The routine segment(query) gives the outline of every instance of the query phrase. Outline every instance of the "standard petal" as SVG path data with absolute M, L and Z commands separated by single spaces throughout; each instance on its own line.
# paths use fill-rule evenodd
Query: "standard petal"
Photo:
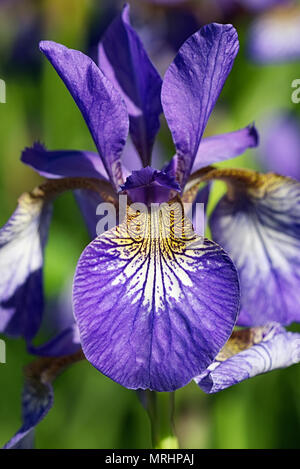
M 275 321 L 285 325 L 300 320 L 300 302 L 298 292 L 300 277 L 300 183 L 291 179 L 271 174 L 261 175 L 249 171 L 249 177 L 257 178 L 255 187 L 247 189 L 246 184 L 232 191 L 220 201 L 212 215 L 210 223 L 213 239 L 223 247 L 235 263 L 239 273 L 241 285 L 241 311 L 238 321 L 239 325 L 250 326 L 264 325 L 267 321 Z
M 26 383 L 23 391 L 22 402 L 23 425 L 5 446 L 3 449 L 33 449 L 34 430 L 38 423 L 45 418 L 53 404 L 53 389 L 51 384 L 29 379 Z
M 162 88 L 162 102 L 165 115 L 172 134 L 178 156 L 182 160 L 178 177 L 179 183 L 183 186 L 187 180 L 197 154 L 203 133 L 212 110 L 222 89 L 226 79 L 230 72 L 237 54 L 239 45 L 236 30 L 230 25 L 223 25 L 214 23 L 203 27 L 186 41 L 179 51 L 174 61 L 170 66 L 165 75 Z
M 53 151 L 48 151 L 41 143 L 37 142 L 32 146 L 27 148 L 22 152 L 21 161 L 30 166 L 42 176 L 48 178 L 48 179 L 66 177 L 78 177 L 97 178 L 105 180 L 108 180 L 108 176 L 103 164 L 97 153 L 82 151 L 71 150 Z
M 62 331 L 55 337 L 51 340 L 44 344 L 39 346 L 28 345 L 28 352 L 35 355 L 46 357 L 56 357 L 74 354 L 79 351 L 81 346 L 78 328 L 76 324 L 73 324 Z
M 51 204 L 40 198 L 36 198 L 25 192 L 19 200 L 18 207 L 8 222 L 0 231 L 0 268 L 1 272 L 0 287 L 0 332 L 15 337 L 21 336 L 28 340 L 33 338 L 40 326 L 43 308 L 43 288 L 42 273 L 44 252 L 51 216 Z
M 70 49 L 62 45 L 49 41 L 42 41 L 40 44 L 40 50 L 44 53 L 66 85 L 82 114 L 87 124 L 92 135 L 106 171 L 116 189 L 122 182 L 122 174 L 120 157 L 125 144 L 128 132 L 128 114 L 124 103 L 120 95 L 110 82 L 92 60 L 84 54 L 78 51 Z
M 206 166 L 229 159 L 233 158 L 241 154 L 249 148 L 256 147 L 259 141 L 257 131 L 254 125 L 250 125 L 245 128 L 232 132 L 228 133 L 205 138 L 201 141 L 192 169 L 192 173 Z
M 296 333 L 288 332 L 278 324 L 275 323 L 260 327 L 235 331 L 214 362 L 205 372 L 194 379 L 204 392 L 209 393 L 216 393 L 233 385 L 260 374 L 268 372 L 275 369 L 288 367 L 300 361 L 300 334 Z
M 79 261 L 74 281 L 73 301 L 75 317 L 79 328 L 83 350 L 86 357 L 97 369 L 115 381 L 130 389 L 150 389 L 160 391 L 172 391 L 185 385 L 209 365 L 228 338 L 235 322 L 239 303 L 239 289 L 236 271 L 230 259 L 219 246 L 208 240 L 199 239 L 192 230 L 190 222 L 182 217 L 180 203 L 169 202 L 162 212 L 137 213 L 130 207 L 127 221 L 98 237 L 85 249 Z M 177 236 L 176 229 L 184 226 L 184 232 Z M 172 229 L 168 231 L 171 209 Z
M 99 46 L 99 66 L 125 100 L 130 118 L 130 131 L 133 142 L 135 145 L 145 166 L 149 165 L 151 161 L 151 153 L 155 137 L 160 127 L 159 116 L 162 111 L 160 97 L 162 81 L 158 73 L 151 62 L 137 34 L 131 26 L 129 16 L 129 4 L 124 7 L 122 14 L 114 20 L 106 32 Z

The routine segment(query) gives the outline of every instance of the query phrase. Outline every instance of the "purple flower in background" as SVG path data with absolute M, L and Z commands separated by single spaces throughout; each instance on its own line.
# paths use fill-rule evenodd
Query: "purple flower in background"
M 258 17 L 252 24 L 249 30 L 248 37 L 248 47 L 250 58 L 260 64 L 277 63 L 299 60 L 300 54 L 300 43 L 299 39 L 300 23 L 300 11 L 299 6 L 295 6 L 293 2 L 283 2 L 283 6 L 272 10 Z
M 300 123 L 294 115 L 286 112 L 281 112 L 267 119 L 262 123 L 263 129 L 261 141 L 258 152 L 258 162 L 265 170 L 270 171 L 300 180 Z

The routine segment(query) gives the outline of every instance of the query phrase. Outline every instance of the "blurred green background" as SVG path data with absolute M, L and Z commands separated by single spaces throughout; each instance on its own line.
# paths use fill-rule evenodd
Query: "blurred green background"
M 0 1 L 0 76 L 7 84 L 7 103 L 0 105 L 0 224 L 4 224 L 15 208 L 17 199 L 21 193 L 35 187 L 42 179 L 19 161 L 22 149 L 37 140 L 44 142 L 49 149 L 94 149 L 93 143 L 82 117 L 64 86 L 54 71 L 38 51 L 38 39 L 48 39 L 60 42 L 70 47 L 93 53 L 95 41 L 118 9 L 117 3 L 98 0 L 66 0 L 32 1 Z M 207 396 L 193 383 L 176 392 L 176 427 L 182 448 L 300 448 L 300 365 L 254 378 L 213 396 Z M 103 376 L 87 363 L 75 364 L 55 382 L 55 406 L 36 430 L 36 448 L 151 448 L 149 421 L 134 392 L 127 390 Z M 257 66 L 249 61 L 245 52 L 247 30 L 253 16 L 244 14 L 231 19 L 240 36 L 241 50 L 207 128 L 207 135 L 235 130 L 255 121 L 258 125 L 266 116 L 278 111 L 291 111 L 299 117 L 300 107 L 291 102 L 291 82 L 300 76 L 299 63 L 265 66 Z M 79 211 L 70 193 L 57 200 L 46 253 L 45 286 L 48 300 L 55 298 L 70 282 L 79 256 L 89 239 Z M 20 425 L 22 377 L 22 367 L 32 359 L 26 352 L 24 343 L 20 340 L 7 340 L 7 365 L 0 364 L 0 447 L 10 438 Z M 134 19 L 140 28 L 145 22 L 154 35 L 158 22 L 164 13 L 160 8 L 142 7 L 142 1 L 132 2 Z M 257 168 L 253 150 L 224 165 Z M 171 158 L 173 150 L 170 135 L 163 121 L 159 138 L 167 158 Z M 214 190 L 212 205 L 224 189 L 218 184 Z

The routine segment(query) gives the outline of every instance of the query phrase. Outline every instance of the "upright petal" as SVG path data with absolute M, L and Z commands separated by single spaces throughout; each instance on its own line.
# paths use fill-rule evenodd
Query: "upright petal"
M 300 183 L 289 178 L 281 177 L 271 173 L 264 175 L 249 171 L 249 178 L 252 178 L 252 186 L 247 186 L 246 180 L 239 186 L 230 190 L 229 194 L 222 198 L 212 215 L 210 222 L 213 239 L 223 247 L 234 261 L 240 275 L 241 289 L 241 311 L 238 321 L 239 325 L 250 326 L 264 325 L 269 321 L 275 321 L 285 325 L 300 320 L 300 301 L 298 293 L 300 278 Z M 232 179 L 231 184 L 235 185 Z
M 178 156 L 182 161 L 178 181 L 183 186 L 187 180 L 190 173 L 199 148 L 200 142 L 209 117 L 233 65 L 234 60 L 237 54 L 239 45 L 236 30 L 230 25 L 223 25 L 214 23 L 203 27 L 183 44 L 172 64 L 166 72 L 162 88 L 162 102 L 165 115 L 172 134 Z
M 232 336 L 217 357 L 213 364 L 209 366 L 207 370 L 195 379 L 203 391 L 207 393 L 215 393 L 259 374 L 265 373 L 275 369 L 288 367 L 300 361 L 300 334 L 296 333 L 288 332 L 278 324 L 274 323 L 261 327 L 236 331 L 232 335 Z
M 52 210 L 50 204 L 42 199 L 26 193 L 19 199 L 18 207 L 8 222 L 0 231 L 0 268 L 1 272 L 0 285 L 0 331 L 5 334 L 16 337 L 21 336 L 28 340 L 32 339 L 39 328 L 43 309 L 43 283 L 42 274 L 44 250 L 47 239 Z
M 232 132 L 205 138 L 201 141 L 192 169 L 192 173 L 206 166 L 219 162 L 233 158 L 243 153 L 249 148 L 256 147 L 259 141 L 257 131 L 254 125 L 250 125 L 245 128 Z
M 21 156 L 21 161 L 30 166 L 42 176 L 48 178 L 48 179 L 66 177 L 78 177 L 97 178 L 105 180 L 108 180 L 108 176 L 103 164 L 97 153 L 73 150 L 49 151 L 41 143 L 37 142 L 31 147 L 25 148 Z
M 128 113 L 119 93 L 115 89 L 110 82 L 92 60 L 84 54 L 78 51 L 70 49 L 62 45 L 49 41 L 43 41 L 39 44 L 41 50 L 49 60 L 67 87 L 80 110 L 88 126 L 96 145 L 107 173 L 116 189 L 122 182 L 122 174 L 120 157 L 125 144 L 128 132 Z
M 79 261 L 74 281 L 73 303 L 75 317 L 79 328 L 83 350 L 86 357 L 97 369 L 115 381 L 130 389 L 150 389 L 160 391 L 172 391 L 184 385 L 207 368 L 230 335 L 236 318 L 239 302 L 239 289 L 236 271 L 231 261 L 219 246 L 208 240 L 199 239 L 192 230 L 190 222 L 182 217 L 182 205 L 171 201 L 157 212 L 139 213 L 132 208 L 128 208 L 128 217 L 122 224 L 98 237 L 85 249 Z
M 133 142 L 139 153 L 144 166 L 151 164 L 151 154 L 154 141 L 160 125 L 159 116 L 162 111 L 160 97 L 162 81 L 158 73 L 151 62 L 137 34 L 131 26 L 129 16 L 129 5 L 126 4 L 121 15 L 114 20 L 106 32 L 99 46 L 99 66 L 117 89 L 119 90 L 125 100 L 130 118 L 130 131 Z

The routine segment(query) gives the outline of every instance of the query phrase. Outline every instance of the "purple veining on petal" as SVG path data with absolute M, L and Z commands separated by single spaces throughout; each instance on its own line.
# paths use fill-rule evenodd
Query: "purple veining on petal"
M 155 220 L 143 213 L 142 225 L 136 232 L 134 226 L 135 217 L 129 217 L 133 225 L 131 232 L 125 222 L 95 239 L 84 251 L 78 263 L 74 283 L 73 300 L 75 317 L 80 331 L 82 347 L 86 358 L 100 371 L 125 387 L 133 389 L 150 389 L 160 391 L 172 391 L 188 383 L 192 378 L 206 369 L 228 338 L 235 322 L 239 303 L 239 289 L 236 271 L 231 261 L 219 246 L 210 241 L 200 239 L 192 232 L 189 236 L 173 239 L 164 236 L 165 224 L 165 214 Z M 152 237 L 153 229 L 160 225 L 159 237 Z M 178 220 L 176 206 L 174 227 L 182 223 L 182 217 Z M 188 249 L 193 243 L 198 245 L 197 249 Z

